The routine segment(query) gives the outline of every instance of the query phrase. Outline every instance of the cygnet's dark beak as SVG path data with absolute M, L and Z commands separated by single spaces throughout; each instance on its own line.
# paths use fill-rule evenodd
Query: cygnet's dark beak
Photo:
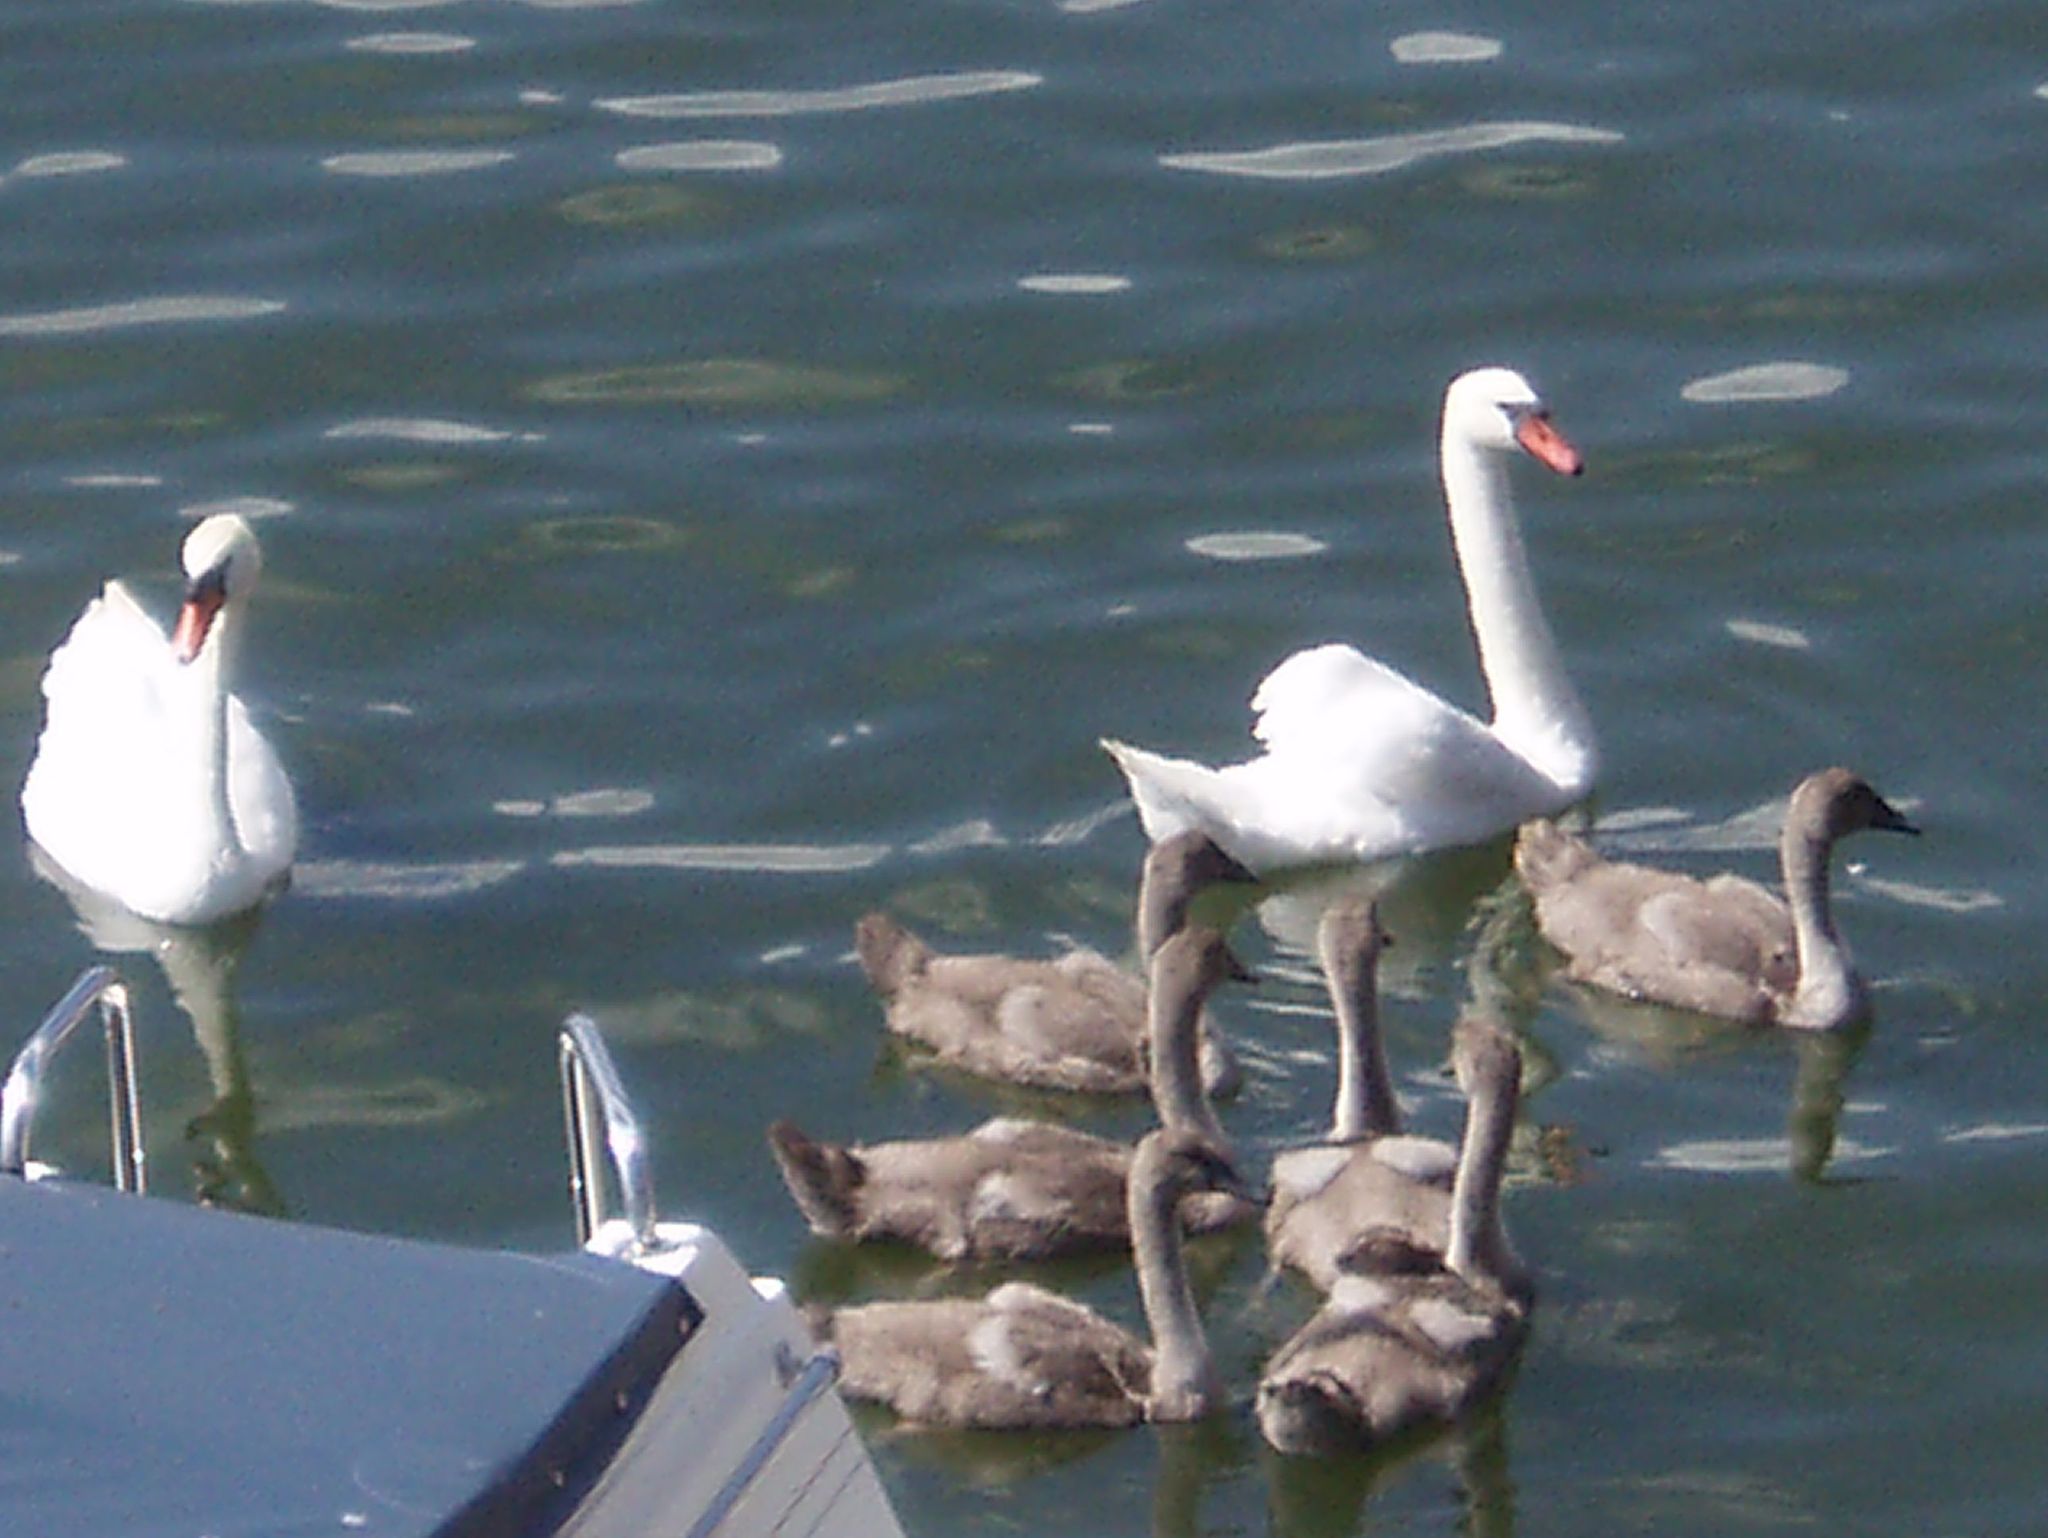
M 1889 831 L 1920 837 L 1921 830 L 1880 796 L 1876 800 L 1876 805 L 1871 826 L 1876 830 Z

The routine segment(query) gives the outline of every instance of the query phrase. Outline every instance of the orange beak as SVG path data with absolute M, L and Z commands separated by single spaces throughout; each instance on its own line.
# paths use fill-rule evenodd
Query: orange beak
M 1529 454 L 1557 473 L 1576 477 L 1583 472 L 1583 460 L 1578 452 L 1551 423 L 1547 413 L 1532 412 L 1522 417 L 1516 429 L 1517 440 Z
M 216 571 L 204 574 L 190 584 L 179 613 L 171 640 L 174 657 L 182 664 L 188 664 L 198 656 L 225 601 L 226 595 L 224 574 Z

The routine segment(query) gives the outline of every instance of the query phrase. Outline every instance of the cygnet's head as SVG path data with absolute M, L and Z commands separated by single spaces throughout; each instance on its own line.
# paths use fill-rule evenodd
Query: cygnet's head
M 1584 469 L 1581 455 L 1552 424 L 1548 407 L 1533 386 L 1516 370 L 1496 366 L 1471 370 L 1454 379 L 1445 394 L 1443 428 L 1445 439 L 1455 438 L 1502 453 L 1524 451 L 1557 473 L 1576 476 Z
M 1129 1179 L 1133 1187 L 1142 1186 L 1161 1192 L 1170 1202 L 1197 1191 L 1216 1191 L 1256 1199 L 1234 1162 L 1214 1142 L 1197 1130 L 1157 1128 L 1141 1139 L 1134 1154 Z
M 179 662 L 189 663 L 201 653 L 224 607 L 231 601 L 245 600 L 261 580 L 262 558 L 260 545 L 250 524 L 238 514 L 218 514 L 202 520 L 186 535 L 180 561 L 188 582 L 171 643 Z
M 1788 814 L 1788 826 L 1813 829 L 1829 842 L 1855 832 L 1871 829 L 1917 835 L 1920 830 L 1888 803 L 1867 781 L 1846 768 L 1834 767 L 1811 774 L 1795 789 Z

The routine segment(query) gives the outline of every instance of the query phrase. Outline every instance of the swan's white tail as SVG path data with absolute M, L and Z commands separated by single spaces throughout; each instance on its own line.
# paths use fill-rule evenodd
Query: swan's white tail
M 1187 760 L 1170 758 L 1111 739 L 1101 739 L 1100 746 L 1109 754 L 1124 775 L 1147 837 L 1155 843 L 1192 829 L 1218 837 L 1218 820 L 1212 810 L 1216 770 Z

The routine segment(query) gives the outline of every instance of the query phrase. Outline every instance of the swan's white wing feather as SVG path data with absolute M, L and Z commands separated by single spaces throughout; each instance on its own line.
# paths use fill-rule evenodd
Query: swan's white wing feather
M 45 725 L 20 799 L 29 836 L 74 879 L 151 919 L 200 923 L 253 902 L 292 863 L 298 818 L 290 778 L 238 699 L 227 700 L 227 771 L 229 800 L 243 849 L 225 861 L 192 808 L 208 791 L 198 723 L 206 705 L 205 680 L 194 668 L 178 663 L 165 634 L 119 581 L 110 581 L 53 654 L 44 678 Z
M 171 724 L 178 716 L 178 704 L 189 690 L 163 633 L 119 582 L 109 582 L 102 596 L 89 604 L 52 656 L 43 681 L 47 720 L 22 798 L 31 836 L 84 879 L 73 858 L 82 847 L 119 846 L 158 813 L 157 777 L 136 775 L 137 763 L 160 765 L 178 760 Z
M 295 793 L 291 781 L 269 740 L 258 729 L 240 698 L 231 696 L 228 702 L 227 770 L 230 806 L 240 840 L 254 862 L 279 872 L 295 858 L 298 821 Z
M 1420 807 L 1494 795 L 1504 777 L 1518 785 L 1530 777 L 1528 767 L 1504 749 L 1488 724 L 1426 690 L 1397 671 L 1342 644 L 1329 644 L 1291 655 L 1270 673 L 1253 695 L 1254 734 L 1274 756 L 1321 766 L 1331 779 L 1333 789 L 1356 800 L 1367 797 L 1392 807 Z
M 1219 769 L 1106 743 L 1128 777 L 1148 834 L 1155 839 L 1198 827 L 1255 869 L 1334 860 L 1368 860 L 1482 838 L 1558 801 L 1558 789 L 1499 741 L 1487 725 L 1346 645 L 1330 644 L 1292 655 L 1270 673 L 1253 696 L 1255 734 L 1268 750 L 1258 759 Z

